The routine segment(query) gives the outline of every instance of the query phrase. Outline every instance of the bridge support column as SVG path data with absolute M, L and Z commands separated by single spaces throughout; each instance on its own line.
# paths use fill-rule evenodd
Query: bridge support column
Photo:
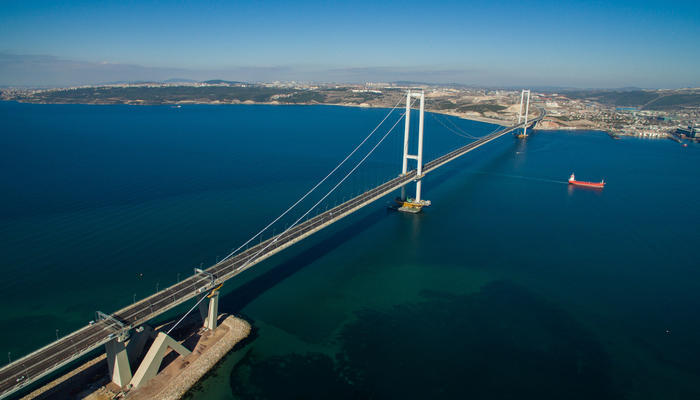
M 116 338 L 105 344 L 109 374 L 112 382 L 113 382 L 122 388 L 129 383 L 132 378 L 132 373 L 129 363 L 129 359 L 127 349 L 124 343 Z
M 207 317 L 204 322 L 204 327 L 207 329 L 212 330 L 216 329 L 218 320 L 218 314 L 219 292 L 215 290 L 212 294 L 209 300 L 209 305 L 208 310 Z
M 218 312 L 219 294 L 218 290 L 212 292 L 209 296 L 209 302 L 202 301 L 199 306 L 200 314 L 203 320 L 203 324 L 204 328 L 211 330 L 215 330 L 217 326 L 218 316 Z
M 170 348 L 184 357 L 192 353 L 174 339 L 161 331 L 156 337 L 148 352 L 139 366 L 130 383 L 133 387 L 137 388 L 147 383 L 152 378 L 156 376 L 160 368 L 162 361 Z

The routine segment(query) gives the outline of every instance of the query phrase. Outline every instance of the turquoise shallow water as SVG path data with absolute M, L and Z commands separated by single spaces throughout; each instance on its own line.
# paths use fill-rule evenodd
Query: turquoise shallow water
M 666 399 L 698 397 L 700 275 L 697 251 L 699 146 L 682 148 L 672 141 L 612 140 L 601 132 L 538 132 L 522 143 L 507 135 L 426 177 L 425 195 L 434 205 L 418 216 L 388 212 L 381 201 L 261 264 L 226 286 L 220 309 L 245 316 L 255 327 L 254 336 L 244 347 L 229 355 L 189 396 L 196 399 L 268 398 L 595 398 Z M 192 267 L 215 261 L 279 213 L 323 175 L 385 115 L 386 111 L 332 107 L 217 106 L 161 107 L 0 104 L 3 126 L 0 136 L 0 243 L 3 297 L 0 306 L 0 351 L 19 356 L 90 320 L 95 310 L 111 311 L 191 273 Z M 327 205 L 331 205 L 399 172 L 401 138 L 398 130 Z M 426 119 L 427 160 L 467 142 L 430 117 Z M 581 179 L 605 179 L 609 184 L 602 192 L 568 187 L 564 182 L 572 170 Z M 488 124 L 448 119 L 473 135 L 483 135 L 495 129 Z

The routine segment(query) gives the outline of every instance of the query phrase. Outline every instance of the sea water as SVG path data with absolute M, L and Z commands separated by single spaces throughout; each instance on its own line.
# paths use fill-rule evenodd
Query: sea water
M 700 317 L 700 272 L 697 251 L 700 147 L 683 147 L 669 140 L 611 139 L 603 132 L 536 132 L 522 142 L 507 134 L 425 177 L 422 192 L 434 204 L 416 216 L 389 211 L 385 198 L 225 283 L 219 311 L 244 316 L 255 327 L 251 338 L 222 361 L 188 396 L 195 399 L 273 398 L 627 398 L 631 399 L 690 398 L 700 397 Z M 89 322 L 97 310 L 112 312 L 190 275 L 194 267 L 210 265 L 251 237 L 323 178 L 379 123 L 389 110 L 314 106 L 113 106 L 0 104 L 0 273 L 0 353 L 15 359 Z M 400 173 L 403 122 L 397 126 L 347 181 L 311 212 L 311 216 Z M 492 125 L 427 114 L 425 124 L 425 161 L 470 142 L 463 134 L 482 136 L 497 128 Z M 338 172 L 263 236 L 279 233 L 319 199 L 399 120 L 399 109 Z M 607 180 L 603 191 L 568 186 L 565 181 L 573 171 L 580 180 Z

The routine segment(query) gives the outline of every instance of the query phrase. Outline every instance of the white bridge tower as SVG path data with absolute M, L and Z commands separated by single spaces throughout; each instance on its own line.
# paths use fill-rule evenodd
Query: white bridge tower
M 430 201 L 421 199 L 422 180 L 423 174 L 423 144 L 424 122 L 424 112 L 425 100 L 424 91 L 417 92 L 413 92 L 409 89 L 406 96 L 405 130 L 404 135 L 404 142 L 402 166 L 402 175 L 406 174 L 408 170 L 408 159 L 416 160 L 417 165 L 416 170 L 416 191 L 415 198 L 411 199 L 407 199 L 405 186 L 402 187 L 401 198 L 401 207 L 398 209 L 405 212 L 416 213 L 420 212 L 423 206 L 430 206 Z M 420 102 L 419 109 L 419 117 L 418 140 L 417 154 L 413 155 L 409 154 L 410 124 L 411 106 L 412 98 L 418 98 Z
M 530 94 L 530 90 L 522 90 L 521 95 L 521 99 L 520 108 L 518 116 L 518 124 L 524 121 L 523 130 L 522 134 L 518 135 L 518 137 L 523 138 L 527 137 L 527 127 L 529 108 Z M 525 108 L 525 112 L 523 115 L 523 106 Z

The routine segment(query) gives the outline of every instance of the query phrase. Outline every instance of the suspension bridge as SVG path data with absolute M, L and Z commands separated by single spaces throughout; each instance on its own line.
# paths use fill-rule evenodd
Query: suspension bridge
M 195 269 L 194 275 L 111 314 L 96 312 L 97 319 L 88 325 L 4 366 L 0 371 L 0 398 L 5 398 L 100 347 L 105 345 L 110 377 L 113 382 L 122 387 L 143 384 L 144 380 L 134 380 L 145 375 L 139 372 L 149 368 L 147 364 L 153 360 L 144 359 L 133 374 L 130 366 L 131 350 L 129 346 L 142 331 L 139 327 L 148 321 L 196 297 L 197 301 L 188 314 L 199 306 L 207 329 L 215 329 L 218 310 L 218 290 L 223 282 L 233 278 L 255 265 L 364 207 L 401 189 L 401 195 L 398 210 L 415 213 L 431 202 L 422 199 L 422 178 L 427 174 L 456 159 L 506 134 L 522 130 L 521 136 L 525 136 L 527 128 L 544 118 L 544 111 L 540 110 L 537 117 L 528 121 L 529 91 L 523 91 L 518 123 L 481 137 L 466 135 L 475 140 L 465 145 L 424 164 L 423 159 L 423 137 L 425 96 L 423 91 L 408 91 L 406 96 L 406 110 L 391 128 L 345 176 L 318 202 L 281 233 L 251 246 L 249 244 L 306 198 L 332 175 L 368 140 L 387 119 L 389 115 L 337 166 L 324 178 L 283 213 L 245 243 L 212 266 L 205 269 Z M 405 123 L 404 130 L 402 170 L 398 176 L 315 216 L 304 220 L 315 209 L 367 159 L 402 119 Z M 409 144 L 411 136 L 410 116 L 415 100 L 419 101 L 418 144 L 416 154 L 409 154 Z M 414 182 L 416 187 L 415 197 L 406 198 L 406 186 Z M 416 160 L 416 168 L 409 170 L 409 160 Z M 523 104 L 523 97 L 527 93 L 527 104 Z M 398 108 L 399 102 L 390 113 Z M 526 111 L 523 116 L 523 105 Z

